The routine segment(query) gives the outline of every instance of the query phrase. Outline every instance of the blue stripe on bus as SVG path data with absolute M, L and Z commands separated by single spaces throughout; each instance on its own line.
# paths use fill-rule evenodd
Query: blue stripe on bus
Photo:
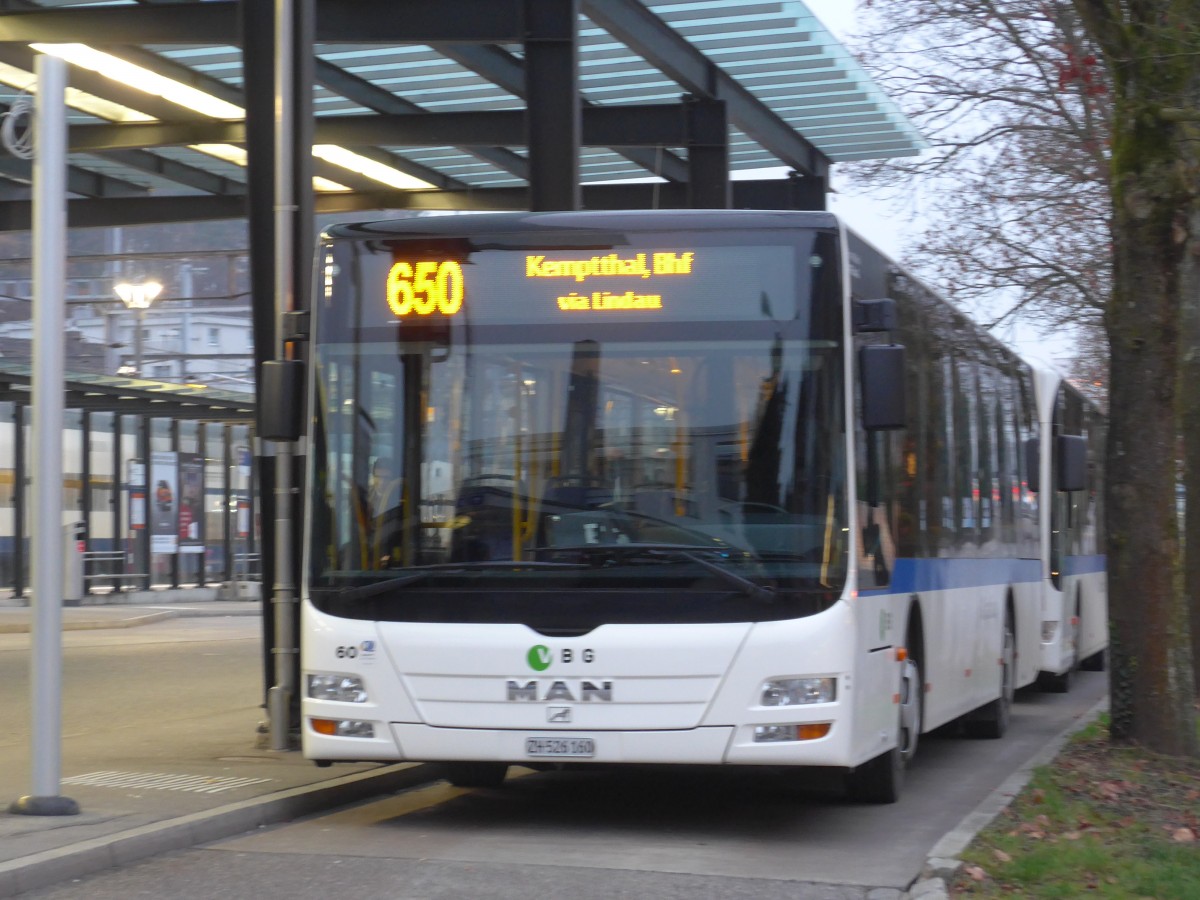
M 1079 575 L 1106 571 L 1106 555 L 1098 554 L 1099 555 L 1071 556 L 1064 558 L 1062 570 L 1065 575 Z
M 898 593 L 913 593 L 1041 581 L 1041 563 L 1035 559 L 1015 559 L 941 558 L 931 559 L 901 558 L 895 561 L 891 583 L 887 588 L 862 589 L 859 594 L 865 596 Z

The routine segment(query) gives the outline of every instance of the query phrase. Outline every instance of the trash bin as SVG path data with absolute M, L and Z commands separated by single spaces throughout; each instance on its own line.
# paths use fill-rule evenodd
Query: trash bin
M 62 601 L 64 605 L 80 605 L 84 595 L 84 523 L 80 521 L 67 523 L 63 527 L 63 564 L 64 572 Z

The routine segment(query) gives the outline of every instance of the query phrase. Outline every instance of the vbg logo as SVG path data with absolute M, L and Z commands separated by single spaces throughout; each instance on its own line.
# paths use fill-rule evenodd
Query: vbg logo
M 532 646 L 527 654 L 527 662 L 534 671 L 542 672 L 548 669 L 554 661 L 554 651 L 544 645 L 539 645 Z M 576 650 L 571 648 L 564 648 L 559 651 L 559 663 L 568 664 L 579 662 L 590 664 L 595 660 L 595 652 L 591 649 Z
M 533 670 L 541 672 L 549 668 L 553 660 L 553 655 L 551 650 L 544 645 L 539 645 L 532 646 L 527 654 L 527 660 L 530 666 Z

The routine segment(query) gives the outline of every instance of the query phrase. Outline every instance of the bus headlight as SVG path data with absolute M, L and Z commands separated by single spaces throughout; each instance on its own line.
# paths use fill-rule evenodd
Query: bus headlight
M 307 696 L 312 699 L 359 703 L 367 702 L 368 698 L 361 677 L 338 674 L 310 674 L 307 678 Z
M 762 687 L 760 705 L 771 707 L 802 705 L 831 702 L 836 699 L 836 677 L 818 677 L 816 678 L 783 678 L 766 681 Z

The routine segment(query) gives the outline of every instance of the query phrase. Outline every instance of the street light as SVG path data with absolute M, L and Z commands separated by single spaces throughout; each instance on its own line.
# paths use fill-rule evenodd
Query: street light
M 143 333 L 145 312 L 162 291 L 162 284 L 155 281 L 147 281 L 138 283 L 121 282 L 115 285 L 114 290 L 127 308 L 134 311 L 136 316 L 135 331 L 135 374 L 139 377 L 143 377 L 142 368 Z

